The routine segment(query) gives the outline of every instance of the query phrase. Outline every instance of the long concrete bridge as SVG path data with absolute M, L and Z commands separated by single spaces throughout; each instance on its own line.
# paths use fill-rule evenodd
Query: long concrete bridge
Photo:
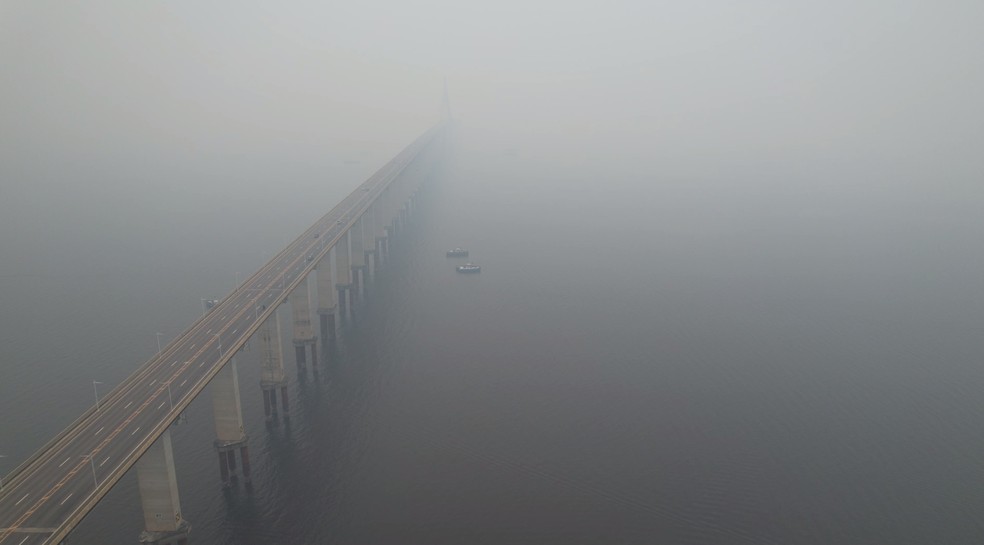
M 0 545 L 59 544 L 129 469 L 136 464 L 146 530 L 140 535 L 140 543 L 185 544 L 190 525 L 181 511 L 169 428 L 204 389 L 210 386 L 213 401 L 220 471 L 225 486 L 237 476 L 237 452 L 244 481 L 250 482 L 248 440 L 243 423 L 235 355 L 249 341 L 260 350 L 262 391 L 267 419 L 278 418 L 279 409 L 289 410 L 277 307 L 290 301 L 293 319 L 293 340 L 297 364 L 305 364 L 308 350 L 315 365 L 318 336 L 325 347 L 335 338 L 336 320 L 346 321 L 371 275 L 386 257 L 390 240 L 412 211 L 420 177 L 405 174 L 435 154 L 443 137 L 443 124 L 424 133 L 227 296 L 205 312 L 202 317 L 73 423 L 0 481 Z M 316 332 L 311 317 L 309 278 L 316 283 L 316 312 L 320 322 Z

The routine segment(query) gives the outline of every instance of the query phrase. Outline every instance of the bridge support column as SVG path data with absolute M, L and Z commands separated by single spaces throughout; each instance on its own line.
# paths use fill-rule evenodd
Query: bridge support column
M 265 415 L 269 422 L 278 412 L 276 390 L 282 388 L 284 411 L 286 416 L 289 409 L 286 396 L 287 381 L 283 366 L 279 314 L 275 312 L 258 330 L 261 370 L 260 386 L 263 391 Z
M 352 300 L 352 305 L 354 306 L 364 298 L 365 291 L 366 265 L 354 265 L 352 268 L 352 279 L 353 279 L 350 296 Z
M 348 295 L 350 291 L 350 284 L 337 284 L 338 302 L 338 316 L 344 323 L 348 318 Z
M 215 446 L 219 454 L 220 470 L 223 487 L 228 487 L 237 480 L 235 458 L 237 447 L 248 457 L 248 438 L 244 430 L 239 389 L 237 364 L 234 358 L 218 373 L 209 385 L 213 402 L 216 435 Z M 251 482 L 248 463 L 243 462 L 243 475 L 246 485 Z
M 365 270 L 365 291 L 368 291 L 368 286 L 374 277 L 377 266 L 375 259 L 376 254 L 375 239 L 375 217 L 378 212 L 376 204 L 374 202 L 368 209 L 363 217 L 362 225 Z
M 381 236 L 377 236 L 375 239 L 375 244 L 374 265 L 377 272 L 385 260 L 384 250 L 385 244 L 385 237 Z
M 385 227 L 388 216 L 388 203 L 389 187 L 378 198 L 375 206 L 374 219 L 374 224 L 375 244 L 377 259 L 377 268 L 386 260 L 385 243 L 385 239 L 387 232 Z
M 364 216 L 360 216 L 353 224 L 349 231 L 349 237 L 351 268 L 351 301 L 353 309 L 361 298 L 364 284 L 364 274 L 363 274 L 365 262 L 364 241 L 364 236 L 363 232 L 365 220 Z
M 145 530 L 139 537 L 140 543 L 159 545 L 186 545 L 190 524 L 182 518 L 169 429 L 146 451 L 137 463 L 138 482 L 145 523 Z
M 306 348 L 310 345 L 312 362 L 316 362 L 316 343 L 317 339 L 314 333 L 311 322 L 309 285 L 306 277 L 291 294 L 289 298 L 292 310 L 293 320 L 293 340 L 297 365 L 302 368 L 306 366 Z
M 317 312 L 320 323 L 320 334 L 322 342 L 322 352 L 326 358 L 335 341 L 336 332 L 335 319 L 335 311 L 336 307 L 335 296 L 336 291 L 332 281 L 331 262 L 331 251 L 316 266 Z
M 383 241 L 385 247 L 384 252 L 387 259 L 390 257 L 391 243 L 396 234 L 396 230 L 393 224 L 391 223 L 384 227 L 386 235 L 384 236 Z
M 364 295 L 368 295 L 368 285 L 374 280 L 376 270 L 375 259 L 375 248 L 365 250 L 364 261 L 365 259 L 364 280 L 365 280 Z
M 347 295 L 351 290 L 350 232 L 347 231 L 339 240 L 334 248 L 336 280 L 336 288 L 338 292 L 338 316 L 344 322 L 349 318 L 349 307 L 347 299 Z

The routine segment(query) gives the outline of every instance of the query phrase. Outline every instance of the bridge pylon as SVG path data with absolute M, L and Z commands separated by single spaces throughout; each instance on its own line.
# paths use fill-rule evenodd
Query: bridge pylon
M 338 317 L 344 323 L 348 320 L 349 316 L 350 302 L 350 296 L 352 285 L 350 263 L 351 265 L 350 242 L 350 232 L 346 231 L 341 237 L 333 248 L 335 260 L 336 286 L 338 297 Z
M 219 456 L 220 472 L 223 488 L 228 488 L 238 480 L 236 472 L 236 449 L 240 451 L 243 478 L 247 487 L 251 482 L 251 471 L 248 452 L 248 440 L 243 421 L 236 359 L 234 357 L 212 380 L 209 385 L 212 397 L 216 434 L 215 446 Z
M 353 224 L 349 230 L 348 236 L 350 248 L 351 270 L 351 281 L 350 296 L 353 308 L 362 297 L 362 290 L 364 286 L 363 275 L 365 268 L 365 261 L 363 226 L 363 217 L 361 216 Z
M 190 524 L 182 517 L 171 440 L 170 430 L 166 430 L 137 461 L 138 483 L 145 523 L 145 531 L 140 534 L 139 540 L 141 544 L 164 545 L 186 545 Z
M 317 360 L 316 337 L 311 323 L 310 296 L 308 280 L 306 276 L 289 296 L 293 318 L 293 342 L 295 349 L 295 357 L 298 368 L 303 369 L 306 365 L 306 355 L 307 347 L 310 346 L 312 364 L 316 364 Z
M 334 250 L 331 250 L 315 267 L 317 301 L 317 313 L 319 317 L 320 333 L 322 344 L 322 352 L 326 358 L 334 344 L 336 335 L 335 313 L 337 308 L 336 301 L 336 289 L 332 282 L 333 278 L 331 258 Z
M 283 368 L 282 349 L 279 314 L 275 311 L 258 329 L 260 357 L 261 363 L 261 377 L 260 384 L 264 397 L 264 408 L 267 421 L 271 421 L 278 414 L 277 399 L 277 390 L 280 390 L 283 409 L 286 417 L 289 410 L 289 406 L 286 375 Z

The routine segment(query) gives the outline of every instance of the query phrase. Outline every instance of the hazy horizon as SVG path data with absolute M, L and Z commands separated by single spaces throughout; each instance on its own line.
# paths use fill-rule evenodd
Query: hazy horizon
M 214 459 L 209 399 L 192 403 L 190 424 L 174 434 L 179 479 L 188 517 L 210 543 L 373 543 L 651 543 L 654 535 L 670 543 L 975 543 L 984 528 L 979 395 L 984 379 L 979 369 L 984 185 L 984 3 L 972 1 L 670 2 L 325 3 L 52 1 L 0 1 L 0 294 L 6 300 L 0 318 L 0 475 L 5 474 L 92 403 L 91 380 L 111 387 L 157 351 L 155 333 L 173 337 L 200 314 L 200 297 L 221 297 L 440 118 L 445 81 L 458 133 L 413 226 L 396 246 L 395 266 L 372 285 L 363 325 L 344 330 L 342 354 L 307 382 L 292 380 L 294 433 L 264 426 L 255 367 L 244 356 L 242 393 L 258 482 L 256 496 L 221 495 Z M 82 539 L 135 540 L 139 519 L 131 473 L 76 531 Z M 456 276 L 442 250 L 468 245 L 483 274 Z

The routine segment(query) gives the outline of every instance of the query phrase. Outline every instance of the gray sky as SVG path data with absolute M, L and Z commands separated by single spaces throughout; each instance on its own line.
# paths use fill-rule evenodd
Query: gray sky
M 308 157 L 328 148 L 355 154 L 369 147 L 395 151 L 436 118 L 443 77 L 448 77 L 455 115 L 468 126 L 486 129 L 566 155 L 596 154 L 661 162 L 668 171 L 687 172 L 704 164 L 795 165 L 804 170 L 851 165 L 863 170 L 880 166 L 902 173 L 966 180 L 980 178 L 984 87 L 984 3 L 976 0 L 924 1 L 919 0 L 562 2 L 425 0 L 417 2 L 172 2 L 6 0 L 0 3 L 0 171 L 7 185 L 52 163 L 109 162 L 121 157 L 172 160 L 195 155 Z

